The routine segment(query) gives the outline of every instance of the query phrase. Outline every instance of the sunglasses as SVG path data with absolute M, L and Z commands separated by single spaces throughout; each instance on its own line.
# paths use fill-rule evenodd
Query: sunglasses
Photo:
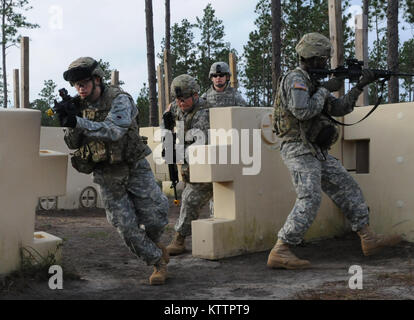
M 226 75 L 227 74 L 219 73 L 217 74 L 212 74 L 211 76 L 212 78 L 221 77 L 225 77 Z
M 175 97 L 175 99 L 179 102 L 185 102 L 185 100 L 193 96 L 191 95 L 187 95 L 183 96 Z

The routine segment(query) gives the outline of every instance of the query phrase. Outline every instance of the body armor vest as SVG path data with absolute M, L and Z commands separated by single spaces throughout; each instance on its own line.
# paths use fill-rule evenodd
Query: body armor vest
M 221 92 L 216 91 L 213 87 L 210 87 L 206 93 L 205 98 L 210 105 L 216 107 L 221 107 L 234 106 L 238 105 L 236 99 L 235 94 L 236 96 L 236 89 L 233 88 L 229 86 L 227 86 L 225 90 Z
M 285 90 L 285 82 L 286 76 L 279 79 L 279 84 L 277 94 L 274 105 L 274 128 L 277 135 L 281 138 L 283 142 L 299 142 L 301 141 L 307 144 L 314 154 L 316 152 L 313 145 L 317 145 L 323 150 L 327 149 L 338 140 L 339 135 L 337 126 L 323 113 L 320 114 L 308 120 L 302 121 L 298 120 L 287 108 L 287 94 Z M 305 81 L 305 85 L 309 88 L 309 93 L 311 97 L 317 90 L 317 86 L 306 75 L 302 69 L 296 68 L 293 72 L 301 73 L 302 77 Z
M 122 162 L 133 163 L 145 157 L 151 153 L 151 149 L 146 144 L 143 139 L 139 134 L 139 127 L 137 122 L 133 120 L 126 134 L 118 141 L 104 141 L 93 139 L 86 139 L 83 144 L 74 154 L 74 159 L 72 163 L 77 162 L 84 165 L 78 168 L 74 165 L 75 169 L 81 172 L 90 173 L 97 163 L 117 164 Z M 112 102 L 119 94 L 126 94 L 132 101 L 132 97 L 127 93 L 123 92 L 119 87 L 111 86 L 105 88 L 100 98 L 95 105 L 98 107 L 89 106 L 82 111 L 83 118 L 97 122 L 101 122 L 105 120 L 111 109 Z

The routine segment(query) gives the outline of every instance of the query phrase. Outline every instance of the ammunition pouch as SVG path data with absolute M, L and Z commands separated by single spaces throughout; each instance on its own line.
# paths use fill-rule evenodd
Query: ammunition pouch
M 323 113 L 311 120 L 309 127 L 306 131 L 306 136 L 309 142 L 320 147 L 320 149 L 324 150 L 328 150 L 338 139 L 339 135 L 339 131 L 337 125 L 327 117 Z
M 88 174 L 92 173 L 96 165 L 96 163 L 92 162 L 91 159 L 92 157 L 89 146 L 86 144 L 74 152 L 71 158 L 71 163 L 74 169 L 82 173 Z

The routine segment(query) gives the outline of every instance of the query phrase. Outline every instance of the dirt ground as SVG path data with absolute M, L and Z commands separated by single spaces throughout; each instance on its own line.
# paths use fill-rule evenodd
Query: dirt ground
M 23 280 L 10 278 L 0 279 L 0 299 L 96 299 L 201 300 L 253 300 L 298 299 L 303 300 L 338 299 L 343 300 L 366 299 L 373 300 L 382 299 L 393 300 L 414 298 L 414 244 L 405 242 L 394 248 L 386 249 L 375 257 L 363 257 L 358 237 L 353 233 L 338 238 L 307 243 L 293 250 L 300 257 L 311 261 L 313 267 L 307 270 L 295 271 L 267 269 L 266 264 L 268 251 L 214 261 L 193 258 L 191 254 L 191 238 L 186 239 L 187 253 L 178 257 L 172 257 L 168 267 L 170 278 L 165 286 L 150 286 L 147 281 L 153 269 L 134 256 L 122 242 L 116 231 L 107 221 L 103 209 L 78 210 L 38 211 L 36 217 L 36 231 L 45 231 L 63 239 L 63 263 L 64 277 L 62 290 L 50 290 L 48 284 L 48 275 L 41 280 L 27 277 Z M 353 265 L 360 265 L 363 271 L 363 289 L 350 289 L 348 283 L 351 276 L 348 269 Z M 166 245 L 174 234 L 173 226 L 178 216 L 178 208 L 171 205 L 169 217 L 170 221 L 162 240 Z M 208 209 L 204 208 L 201 218 L 208 216 Z

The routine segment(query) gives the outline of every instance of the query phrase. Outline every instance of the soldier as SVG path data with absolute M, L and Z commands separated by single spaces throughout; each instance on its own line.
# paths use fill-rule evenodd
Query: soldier
M 212 86 L 202 95 L 202 99 L 206 99 L 211 107 L 245 106 L 247 106 L 246 102 L 241 95 L 236 89 L 229 86 L 229 82 L 231 74 L 230 69 L 228 64 L 224 62 L 216 62 L 211 65 L 209 74 L 209 78 L 212 82 Z M 209 203 L 210 213 L 210 217 L 214 216 L 214 204 L 212 199 Z
M 168 200 L 157 184 L 149 164 L 145 158 L 152 152 L 139 134 L 139 128 L 137 121 L 138 110 L 131 96 L 118 87 L 105 85 L 102 81 L 104 74 L 97 61 L 89 57 L 81 57 L 70 64 L 68 70 L 64 72 L 63 76 L 77 91 L 79 95 L 79 102 L 82 106 L 80 113 L 72 100 L 68 102 L 60 102 L 68 104 L 64 110 L 58 113 L 59 120 L 61 125 L 69 128 L 65 133 L 65 141 L 70 149 L 77 149 L 71 159 L 73 167 L 80 172 L 88 174 L 93 172 L 93 181 L 99 185 L 101 196 L 105 206 L 108 221 L 115 227 L 130 250 L 136 255 L 144 259 L 148 265 L 154 265 L 154 271 L 149 280 L 151 285 L 164 284 L 167 274 L 168 253 L 160 241 L 161 236 L 168 221 Z
M 209 78 L 212 82 L 212 86 L 201 96 L 213 107 L 241 106 L 247 106 L 246 102 L 241 95 L 236 89 L 229 86 L 229 82 L 231 74 L 228 64 L 224 62 L 214 62 L 211 67 L 209 74 Z
M 195 79 L 188 75 L 183 74 L 177 77 L 172 81 L 171 88 L 171 95 L 176 99 L 168 107 L 163 116 L 162 128 L 175 126 L 176 121 L 182 121 L 184 125 L 184 133 L 185 141 L 184 146 L 186 155 L 189 146 L 194 143 L 201 144 L 196 141 L 202 135 L 205 139 L 204 144 L 207 140 L 209 127 L 209 105 L 204 99 L 200 99 L 198 93 L 200 88 Z M 182 200 L 179 218 L 175 226 L 175 235 L 171 242 L 167 247 L 167 250 L 170 255 L 177 255 L 185 252 L 185 237 L 191 235 L 191 222 L 199 218 L 199 211 L 208 201 L 212 197 L 213 191 L 212 183 L 190 183 L 189 168 L 188 162 L 186 161 L 181 167 L 181 172 L 185 185 L 182 195 Z
M 376 235 L 369 227 L 369 210 L 359 186 L 339 161 L 327 152 L 338 137 L 337 127 L 325 114 L 332 116 L 342 116 L 353 111 L 357 99 L 365 86 L 377 79 L 374 73 L 368 70 L 363 70 L 363 74 L 358 83 L 345 95 L 338 99 L 329 93 L 339 90 L 342 85 L 342 79 L 333 78 L 321 85 L 317 79 L 312 79 L 307 71 L 311 68 L 320 69 L 326 68 L 332 49 L 329 39 L 319 33 L 310 33 L 303 36 L 296 47 L 300 60 L 300 65 L 281 79 L 275 102 L 275 130 L 282 141 L 280 151 L 283 160 L 290 172 L 297 195 L 296 202 L 284 225 L 278 234 L 278 240 L 268 256 L 267 267 L 293 269 L 310 267 L 310 262 L 298 258 L 290 251 L 289 247 L 300 243 L 315 217 L 321 203 L 321 192 L 324 191 L 341 210 L 350 222 L 353 231 L 357 232 L 361 239 L 362 251 L 367 256 L 378 252 L 382 247 L 395 245 L 401 240 L 400 236 L 386 236 Z

